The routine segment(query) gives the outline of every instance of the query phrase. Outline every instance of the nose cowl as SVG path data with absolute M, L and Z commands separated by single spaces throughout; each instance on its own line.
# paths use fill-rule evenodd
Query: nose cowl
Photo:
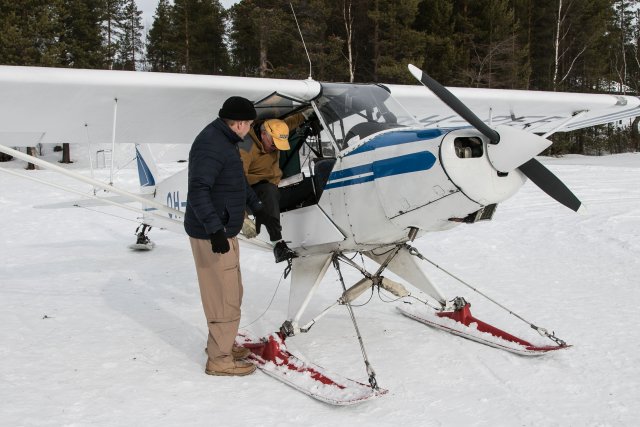
M 500 134 L 500 142 L 497 144 L 487 144 L 487 155 L 489 160 L 496 170 L 503 172 L 510 172 L 522 165 L 543 151 L 552 144 L 550 141 L 535 134 L 507 126 L 499 126 L 494 129 Z
M 499 173 L 492 164 L 487 155 L 487 144 L 481 134 L 473 129 L 461 129 L 450 132 L 443 140 L 440 152 L 441 162 L 448 177 L 468 198 L 482 205 L 487 205 L 504 201 L 516 193 L 526 180 L 525 176 L 517 169 L 507 173 Z

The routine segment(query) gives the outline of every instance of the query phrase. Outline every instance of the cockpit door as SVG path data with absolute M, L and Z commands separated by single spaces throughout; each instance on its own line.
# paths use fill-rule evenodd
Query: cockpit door
M 308 101 L 301 100 L 274 92 L 273 93 L 258 101 L 254 104 L 257 114 L 257 120 L 269 119 L 274 118 L 279 118 L 287 116 L 293 112 L 309 105 Z

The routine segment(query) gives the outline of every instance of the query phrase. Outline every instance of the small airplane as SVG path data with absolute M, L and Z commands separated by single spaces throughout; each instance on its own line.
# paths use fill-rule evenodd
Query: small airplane
M 253 100 L 259 119 L 284 118 L 302 112 L 307 120 L 290 134 L 291 150 L 283 155 L 284 180 L 280 183 L 283 236 L 300 256 L 286 266 L 291 275 L 288 315 L 276 334 L 259 338 L 244 334 L 237 341 L 253 350 L 252 359 L 265 372 L 322 401 L 340 405 L 357 403 L 386 393 L 378 385 L 350 304 L 359 296 L 374 289 L 386 291 L 409 303 L 396 306 L 403 315 L 465 338 L 522 355 L 538 355 L 569 347 L 562 339 L 513 313 L 554 344 L 537 345 L 475 318 L 463 297 L 446 297 L 420 267 L 422 262 L 431 262 L 410 244 L 425 234 L 492 219 L 498 204 L 513 196 L 528 179 L 560 203 L 575 211 L 581 210 L 581 201 L 550 171 L 534 158 L 552 143 L 546 138 L 555 132 L 579 129 L 640 115 L 640 99 L 632 96 L 459 88 L 445 88 L 411 64 L 408 69 L 423 86 L 368 84 L 324 83 L 311 80 L 292 80 L 0 66 L 0 151 L 117 195 L 107 198 L 44 182 L 82 195 L 88 202 L 114 205 L 141 213 L 142 237 L 151 226 L 183 233 L 182 218 L 187 198 L 187 168 L 159 182 L 149 144 L 190 144 L 229 96 L 238 95 Z M 369 380 L 369 385 L 337 376 L 314 364 L 300 360 L 286 349 L 285 339 L 308 331 L 336 304 L 347 306 L 357 332 Z M 142 193 L 137 195 L 7 147 L 63 142 L 84 143 L 134 143 Z M 334 304 L 310 317 L 307 313 L 314 294 L 330 266 L 336 270 L 344 288 Z M 341 274 L 341 265 L 359 270 L 363 279 L 348 288 Z M 243 242 L 271 250 L 265 230 L 253 240 L 240 236 Z M 380 266 L 374 272 L 353 261 L 353 253 L 365 256 Z M 389 270 L 421 292 L 411 293 L 405 286 L 382 275 Z M 142 208 L 134 208 L 129 202 L 139 202 Z

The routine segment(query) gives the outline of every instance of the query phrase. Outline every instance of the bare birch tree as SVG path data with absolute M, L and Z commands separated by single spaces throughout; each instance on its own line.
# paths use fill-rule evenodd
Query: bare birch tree
M 620 92 L 623 94 L 627 93 L 625 89 L 627 78 L 627 73 L 626 50 L 626 36 L 625 13 L 626 9 L 625 0 L 620 0 L 620 24 L 621 32 L 620 30 L 621 40 L 621 52 L 622 56 L 623 68 L 621 72 L 620 81 Z
M 352 0 L 345 0 L 343 4 L 343 16 L 345 28 L 347 49 L 347 59 L 348 63 L 350 83 L 354 83 L 354 79 L 355 67 L 353 57 L 353 49 L 352 45 L 353 35 L 353 26 L 354 18 L 352 14 Z
M 558 0 L 558 8 L 554 45 L 555 54 L 554 59 L 553 91 L 556 91 L 559 84 L 565 81 L 570 74 L 577 60 L 586 50 L 589 43 L 588 40 L 573 58 L 565 73 L 562 78 L 558 81 L 560 63 L 565 56 L 571 52 L 571 41 L 566 41 L 571 29 L 571 25 L 567 25 L 566 29 L 564 24 L 572 4 L 573 2 L 569 1 L 563 11 L 563 0 Z

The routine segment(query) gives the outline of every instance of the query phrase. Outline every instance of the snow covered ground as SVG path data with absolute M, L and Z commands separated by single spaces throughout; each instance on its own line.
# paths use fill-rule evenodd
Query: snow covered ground
M 482 290 L 523 317 L 552 331 L 574 347 L 538 358 L 520 357 L 437 331 L 405 317 L 375 295 L 369 304 L 354 310 L 379 384 L 391 392 L 382 398 L 351 407 L 332 407 L 314 400 L 259 372 L 243 378 L 210 377 L 204 374 L 206 329 L 187 237 L 156 229 L 150 235 L 158 246 L 150 253 L 131 252 L 126 246 L 134 240 L 135 214 L 113 208 L 48 210 L 34 209 L 33 205 L 58 202 L 75 196 L 0 172 L 1 239 L 0 248 L 0 426 L 177 426 L 324 426 L 329 425 L 428 426 L 635 426 L 640 412 L 640 282 L 640 153 L 594 158 L 575 156 L 540 160 L 559 176 L 587 206 L 587 215 L 577 215 L 550 199 L 529 182 L 514 198 L 500 205 L 493 221 L 470 225 L 420 239 L 416 246 L 428 258 Z M 243 246 L 242 261 L 245 296 L 241 325 L 257 335 L 272 332 L 286 317 L 289 279 L 280 281 L 283 266 L 274 264 L 271 254 Z M 289 347 L 332 371 L 367 382 L 361 354 L 345 307 L 335 308 L 308 333 L 288 340 Z M 533 330 L 425 263 L 425 269 L 449 296 L 463 295 L 472 303 L 473 315 L 540 342 Z M 318 311 L 337 299 L 340 287 L 334 273 L 329 273 L 313 303 Z M 119 172 L 116 184 L 135 190 L 137 176 L 132 168 Z M 30 175 L 57 182 L 72 183 L 47 171 L 31 171 Z M 348 285 L 359 279 L 354 270 L 343 268 Z M 23 163 L 15 161 L 0 166 L 22 172 Z M 86 172 L 82 162 L 69 167 Z

